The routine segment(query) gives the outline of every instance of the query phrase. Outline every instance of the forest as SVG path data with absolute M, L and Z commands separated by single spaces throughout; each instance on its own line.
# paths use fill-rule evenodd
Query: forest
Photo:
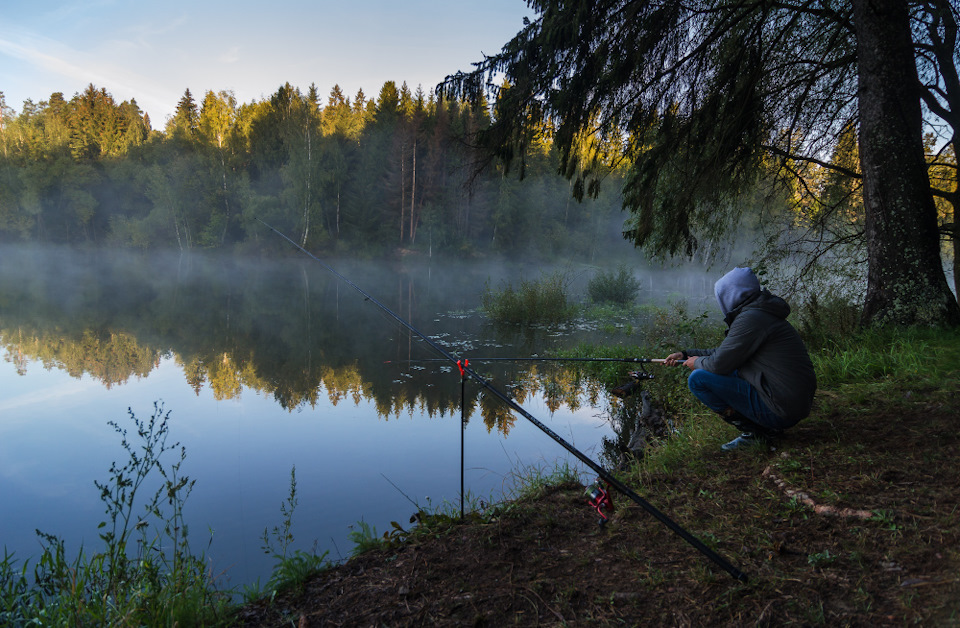
M 305 92 L 287 83 L 263 100 L 240 104 L 230 91 L 207 91 L 199 103 L 188 88 L 160 131 L 133 100 L 117 103 L 106 88 L 91 85 L 68 100 L 61 92 L 37 103 L 27 100 L 18 114 L 0 97 L 0 241 L 101 246 L 139 250 L 225 250 L 254 253 L 284 246 L 258 220 L 265 221 L 312 251 L 367 257 L 413 252 L 423 255 L 576 258 L 595 262 L 613 241 L 631 240 L 639 222 L 625 208 L 624 191 L 632 175 L 628 158 L 616 159 L 617 146 L 635 143 L 630 137 L 608 137 L 599 150 L 613 159 L 588 174 L 598 184 L 585 194 L 582 176 L 570 176 L 555 125 L 548 119 L 531 126 L 537 131 L 521 146 L 523 161 L 491 157 L 476 141 L 477 133 L 493 128 L 510 86 L 505 83 L 498 99 L 467 95 L 443 97 L 387 81 L 373 100 L 361 90 L 351 98 L 334 85 L 324 102 L 314 84 Z M 689 234 L 701 243 L 694 255 L 706 259 L 736 248 L 738 257 L 764 269 L 791 268 L 786 284 L 803 274 L 809 286 L 814 273 L 847 276 L 845 299 L 858 302 L 864 293 L 865 226 L 856 132 L 848 127 L 823 160 L 798 164 L 741 188 L 736 203 L 720 205 Z M 955 184 L 952 145 L 942 146 L 932 134 L 926 144 L 930 182 L 936 193 L 944 259 L 956 258 L 952 208 L 944 193 Z M 649 257 L 663 253 L 663 243 L 654 240 L 641 248 Z M 584 163 L 597 148 L 595 138 L 579 145 Z
M 549 130 L 530 148 L 524 182 L 495 166 L 480 168 L 469 140 L 476 130 L 489 124 L 491 112 L 487 104 L 445 99 L 387 81 L 375 99 L 368 99 L 362 89 L 351 99 L 334 85 L 324 104 L 314 84 L 305 93 L 288 83 L 263 100 L 239 105 L 232 93 L 207 91 L 199 103 L 188 88 L 162 130 L 156 129 L 134 100 L 117 103 L 107 89 L 93 85 L 68 99 L 61 92 L 37 103 L 27 100 L 18 114 L 0 97 L 0 242 L 82 244 L 139 249 L 256 249 L 280 243 L 263 244 L 262 219 L 310 249 L 371 256 L 400 250 L 461 255 L 596 255 L 599 235 L 618 237 L 622 216 L 617 171 L 608 172 L 610 183 L 599 197 L 579 204 L 571 196 L 570 182 L 558 174 Z

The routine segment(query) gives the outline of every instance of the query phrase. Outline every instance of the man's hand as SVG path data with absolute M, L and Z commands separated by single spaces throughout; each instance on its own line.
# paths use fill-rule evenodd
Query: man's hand
M 669 355 L 665 358 L 664 364 L 668 366 L 674 366 L 683 362 L 683 352 L 676 352 Z
M 681 364 L 692 370 L 696 369 L 696 360 L 698 356 L 689 356 L 684 360 L 682 352 L 675 352 L 665 358 L 664 364 L 668 366 L 672 366 Z

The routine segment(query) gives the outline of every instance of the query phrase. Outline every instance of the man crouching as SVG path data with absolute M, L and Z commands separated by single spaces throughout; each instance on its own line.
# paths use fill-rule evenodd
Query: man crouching
M 719 347 L 711 349 L 689 349 L 669 355 L 664 362 L 668 365 L 682 363 L 692 370 L 688 380 L 689 389 L 699 400 L 741 431 L 741 435 L 721 447 L 726 451 L 776 436 L 809 415 L 817 385 L 814 369 L 807 350 L 798 333 L 786 319 L 790 312 L 790 306 L 781 298 L 761 289 L 757 278 L 751 269 L 737 267 L 726 274 L 715 283 L 715 294 L 728 327 L 725 338 Z

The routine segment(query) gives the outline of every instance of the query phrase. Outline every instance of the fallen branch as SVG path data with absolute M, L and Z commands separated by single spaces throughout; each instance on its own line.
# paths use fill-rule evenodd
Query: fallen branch
M 771 479 L 785 495 L 796 500 L 814 511 L 815 513 L 826 516 L 835 516 L 845 518 L 849 518 L 868 519 L 876 515 L 873 511 L 860 509 L 846 508 L 838 508 L 834 506 L 819 504 L 805 492 L 793 489 L 788 486 L 786 482 L 774 474 L 770 466 L 767 466 L 762 473 L 762 477 L 767 477 Z

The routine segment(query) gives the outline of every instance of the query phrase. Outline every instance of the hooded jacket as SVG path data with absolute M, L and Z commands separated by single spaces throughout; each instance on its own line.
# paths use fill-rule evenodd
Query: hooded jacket
M 782 419 L 795 423 L 809 415 L 817 385 L 814 369 L 805 345 L 797 332 L 786 319 L 790 312 L 790 307 L 783 299 L 759 288 L 758 282 L 754 291 L 751 284 L 757 280 L 751 273 L 752 281 L 744 274 L 728 275 L 717 282 L 716 292 L 728 326 L 727 336 L 718 348 L 710 349 L 687 349 L 685 355 L 701 356 L 696 361 L 696 367 L 721 375 L 737 375 L 751 384 L 765 404 Z M 734 285 L 720 285 L 728 277 Z M 724 301 L 722 295 L 730 296 L 739 294 Z M 735 298 L 745 299 L 737 304 Z

